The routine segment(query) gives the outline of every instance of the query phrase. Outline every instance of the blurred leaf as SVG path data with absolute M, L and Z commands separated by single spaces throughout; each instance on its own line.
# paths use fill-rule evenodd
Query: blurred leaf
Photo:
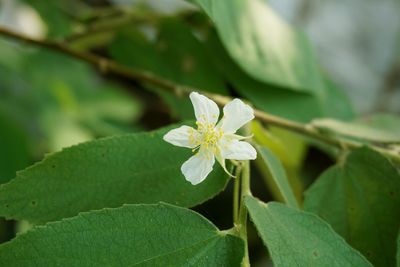
M 279 159 L 274 156 L 269 149 L 259 146 L 257 146 L 258 153 L 257 164 L 261 165 L 264 170 L 263 175 L 270 185 L 278 190 L 273 190 L 279 195 L 279 199 L 282 199 L 289 207 L 296 208 L 300 208 L 298 203 L 291 187 L 285 171 Z
M 63 148 L 66 147 L 92 140 L 94 137 L 91 132 L 80 125 L 75 120 L 68 116 L 60 112 L 51 111 L 42 116 L 41 120 L 41 124 L 42 129 L 46 132 L 48 136 L 46 141 L 48 151 L 52 152 L 59 151 Z
M 332 81 L 325 79 L 325 91 L 324 89 L 325 94 L 320 99 L 325 113 L 325 117 L 330 117 L 339 119 L 347 121 L 355 118 L 355 113 L 351 102 L 349 98 L 341 88 L 337 87 Z
M 262 146 L 269 149 L 282 163 L 284 165 L 289 183 L 298 201 L 301 201 L 304 188 L 303 182 L 300 178 L 300 172 L 307 148 L 303 140 L 295 134 L 278 128 L 270 127 L 267 131 L 259 122 L 255 121 L 252 124 L 252 132 L 257 143 Z M 257 165 L 260 169 L 266 179 L 268 189 L 274 196 L 277 200 L 284 201 L 275 183 L 269 179 L 272 178 L 266 174 L 265 166 L 260 157 L 256 161 Z
M 63 55 L 46 51 L 37 50 L 29 51 L 21 50 L 18 66 L 9 73 L 15 76 L 8 81 L 3 81 L 0 77 L 0 85 L 4 86 L 4 90 L 0 92 L 0 106 L 5 106 L 19 115 L 30 130 L 30 134 L 35 134 L 35 143 L 43 143 L 44 151 L 55 151 L 67 146 L 91 139 L 97 136 L 103 136 L 128 132 L 132 132 L 135 128 L 131 126 L 142 114 L 142 105 L 134 96 L 122 91 L 120 87 L 105 82 L 99 79 L 97 74 L 87 65 Z
M 304 141 L 301 137 L 294 133 L 280 128 L 274 127 L 265 128 L 257 121 L 253 121 L 251 125 L 255 140 L 260 144 L 270 149 L 282 162 L 287 168 L 294 169 L 301 167 L 303 161 L 307 150 L 307 147 Z
M 362 121 L 362 120 L 351 122 L 346 122 L 330 119 L 319 119 L 312 121 L 312 125 L 318 129 L 328 134 L 337 135 L 349 138 L 353 138 L 368 141 L 385 143 L 400 142 L 400 117 L 388 114 L 380 114 L 369 117 L 369 119 Z
M 240 266 L 244 253 L 244 243 L 240 238 L 220 231 L 209 221 L 193 211 L 165 204 L 156 205 L 125 205 L 120 208 L 103 210 L 80 214 L 76 217 L 38 227 L 24 234 L 20 235 L 13 240 L 0 246 L 0 266 L 7 266 L 130 266 Z
M 45 23 L 48 29 L 48 33 L 49 37 L 62 37 L 67 35 L 71 33 L 72 29 L 72 22 L 67 14 L 67 10 L 75 10 L 77 1 L 53 1 L 31 0 L 22 0 L 31 6 L 38 12 Z
M 100 90 L 94 94 L 89 98 L 82 99 L 81 103 L 80 112 L 83 113 L 83 116 L 89 119 L 104 118 L 102 119 L 114 120 L 129 123 L 138 119 L 142 113 L 142 107 L 140 102 L 136 98 L 132 97 L 127 93 L 123 92 L 120 88 L 115 86 L 106 85 L 102 86 L 102 90 Z
M 8 181 L 15 176 L 16 171 L 24 168 L 31 162 L 30 142 L 29 138 L 23 128 L 14 121 L 12 116 L 0 108 L 0 183 L 4 183 Z
M 71 147 L 46 157 L 43 161 L 18 173 L 16 178 L 7 184 L 0 187 L 0 214 L 8 218 L 25 219 L 34 223 L 42 223 L 76 215 L 80 212 L 108 207 L 116 207 L 126 203 L 153 203 L 164 201 L 181 206 L 190 207 L 199 204 L 212 197 L 224 189 L 227 183 L 228 179 L 220 167 L 216 168 L 203 183 L 195 186 L 186 181 L 180 170 L 182 163 L 188 159 L 192 154 L 190 150 L 173 146 L 162 139 L 168 128 L 154 132 L 119 136 L 98 140 Z
M 344 161 L 324 172 L 305 194 L 304 208 L 317 214 L 326 221 L 355 248 L 359 250 L 376 266 L 395 266 L 396 238 L 400 224 L 400 174 L 393 165 L 382 155 L 367 148 L 361 148 L 350 153 Z
M 362 120 L 361 121 L 367 125 L 371 126 L 370 127 L 383 129 L 386 131 L 388 131 L 394 135 L 400 136 L 400 117 L 397 115 L 385 113 L 377 113 L 379 114 L 374 114 Z
M 290 208 L 282 204 L 273 202 L 266 204 L 254 198 L 249 196 L 245 200 L 250 216 L 258 231 L 265 245 L 267 246 L 272 258 L 275 267 L 286 266 L 307 266 L 330 267 L 335 266 L 339 267 L 352 266 L 356 267 L 367 266 L 373 267 L 361 254 L 352 248 L 338 235 L 333 230 L 329 225 L 313 214 Z
M 352 113 L 347 112 L 352 109 L 348 105 L 348 101 L 343 101 L 343 96 L 334 91 L 330 93 L 326 89 L 318 95 L 287 90 L 258 81 L 246 74 L 228 55 L 215 34 L 211 33 L 207 41 L 209 52 L 212 58 L 220 71 L 225 77 L 233 85 L 235 90 L 248 99 L 258 108 L 266 112 L 293 120 L 303 122 L 307 122 L 315 118 L 326 117 L 330 116 L 336 118 L 340 118 L 347 119 L 352 117 Z M 332 108 L 326 108 L 328 100 L 330 106 L 335 106 L 335 112 L 332 114 Z
M 305 91 L 317 93 L 322 92 L 324 84 L 308 39 L 301 33 L 294 29 L 269 7 L 266 1 L 258 0 L 249 1 L 233 0 L 221 0 L 217 1 L 203 0 L 194 0 L 210 17 L 213 21 L 224 45 L 229 53 L 238 65 L 249 75 L 256 80 L 270 84 L 275 84 L 296 91 Z
M 400 232 L 397 239 L 397 267 L 400 267 Z
M 110 49 L 112 56 L 121 63 L 132 67 L 149 71 L 158 75 L 163 78 L 171 80 L 179 84 L 186 85 L 216 93 L 227 94 L 223 81 L 208 58 L 207 52 L 204 46 L 196 38 L 189 27 L 178 21 L 170 20 L 165 20 L 161 23 L 157 40 L 153 43 L 146 39 L 144 35 L 137 31 L 131 28 L 127 30 L 120 32 Z M 180 99 L 170 93 L 157 90 L 156 91 L 164 99 L 178 116 L 185 119 L 193 118 L 193 114 L 192 107 L 188 99 Z

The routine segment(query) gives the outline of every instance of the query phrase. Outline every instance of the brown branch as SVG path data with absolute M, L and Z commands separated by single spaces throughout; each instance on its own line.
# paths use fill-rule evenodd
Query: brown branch
M 231 98 L 224 96 L 205 92 L 196 88 L 175 84 L 175 83 L 157 76 L 149 72 L 134 69 L 117 63 L 109 59 L 90 53 L 79 51 L 71 48 L 67 45 L 60 42 L 48 40 L 39 40 L 16 32 L 0 26 L 0 35 L 6 36 L 16 40 L 62 53 L 81 60 L 90 64 L 97 68 L 100 72 L 114 74 L 141 83 L 150 84 L 161 88 L 174 94 L 179 97 L 185 96 L 193 91 L 198 91 L 203 93 L 215 101 L 218 105 L 222 106 L 231 101 Z M 263 122 L 301 134 L 338 148 L 355 149 L 364 145 L 358 142 L 347 140 L 337 139 L 333 137 L 321 134 L 318 130 L 309 125 L 304 125 L 299 123 L 266 113 L 255 108 L 254 113 L 256 118 Z M 400 162 L 400 155 L 390 150 L 374 146 L 370 146 L 374 149 L 390 158 Z

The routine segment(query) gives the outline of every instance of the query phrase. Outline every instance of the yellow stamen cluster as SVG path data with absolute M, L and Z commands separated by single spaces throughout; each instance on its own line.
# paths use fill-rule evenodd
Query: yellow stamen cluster
M 201 134 L 201 143 L 207 147 L 211 147 L 215 146 L 223 134 L 222 130 L 218 128 L 215 128 L 214 125 L 210 124 L 204 124 L 199 122 L 198 124 L 197 122 L 199 134 L 200 132 Z
M 199 147 L 203 147 L 206 149 L 212 149 L 214 153 L 216 152 L 217 148 L 217 144 L 220 139 L 223 135 L 223 133 L 222 129 L 218 128 L 216 128 L 214 124 L 206 122 L 206 120 L 196 121 L 197 129 L 197 131 L 193 129 L 190 130 L 189 135 L 189 141 L 190 143 L 195 145 L 196 146 L 193 150 L 193 152 L 197 150 Z

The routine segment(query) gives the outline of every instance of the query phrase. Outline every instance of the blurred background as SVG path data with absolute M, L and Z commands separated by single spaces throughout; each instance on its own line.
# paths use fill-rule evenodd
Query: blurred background
M 400 0 L 350 0 L 346 1 L 286 0 L 268 0 L 272 9 L 295 28 L 305 33 L 311 43 L 330 91 L 325 99 L 307 100 L 304 95 L 278 90 L 270 84 L 264 84 L 245 73 L 234 61 L 223 46 L 209 18 L 188 1 L 174 0 L 70 0 L 51 1 L 35 0 L 0 0 L 0 26 L 36 38 L 46 38 L 62 42 L 77 50 L 95 53 L 131 67 L 152 72 L 176 83 L 205 89 L 211 92 L 248 98 L 259 108 L 276 115 L 302 122 L 321 117 L 331 117 L 349 120 L 379 112 L 400 113 Z M 99 71 L 91 66 L 65 55 L 13 41 L 0 35 L 0 183 L 5 183 L 14 177 L 16 172 L 42 159 L 45 154 L 58 151 L 64 147 L 104 136 L 150 130 L 181 120 L 193 119 L 192 109 L 188 100 L 178 98 L 153 86 L 139 84 L 130 80 Z M 278 146 L 296 148 L 294 159 L 287 160 L 285 165 L 294 177 L 300 177 L 299 194 L 327 166 L 333 162 L 331 158 L 314 149 L 309 148 L 287 132 L 271 129 Z M 197 209 L 222 228 L 229 228 L 231 220 L 230 187 L 224 194 Z M 23 231 L 30 227 L 24 222 L 0 221 L 0 240 L 3 242 L 13 237 L 17 231 Z M 251 250 L 252 260 L 262 266 L 265 262 L 265 251 L 256 239 Z M 261 184 L 255 186 L 256 194 L 265 199 L 273 198 L 259 179 Z M 317 102 L 324 107 L 320 111 L 312 105 Z M 268 99 L 267 106 L 262 99 Z

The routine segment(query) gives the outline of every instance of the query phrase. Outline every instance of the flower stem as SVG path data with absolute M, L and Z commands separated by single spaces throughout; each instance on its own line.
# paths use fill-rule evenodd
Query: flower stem
M 240 181 L 241 181 L 240 177 L 242 169 L 242 165 L 240 164 L 239 163 L 236 167 L 235 172 L 234 184 L 233 195 L 233 221 L 235 226 L 238 222 L 239 208 L 240 188 Z
M 243 164 L 241 176 L 241 184 L 240 205 L 238 218 L 238 222 L 235 226 L 238 232 L 238 235 L 244 240 L 245 244 L 245 252 L 242 264 L 243 267 L 247 267 L 250 266 L 248 250 L 247 231 L 247 210 L 245 205 L 244 200 L 246 196 L 251 195 L 250 186 L 250 172 L 249 161 L 244 161 Z

